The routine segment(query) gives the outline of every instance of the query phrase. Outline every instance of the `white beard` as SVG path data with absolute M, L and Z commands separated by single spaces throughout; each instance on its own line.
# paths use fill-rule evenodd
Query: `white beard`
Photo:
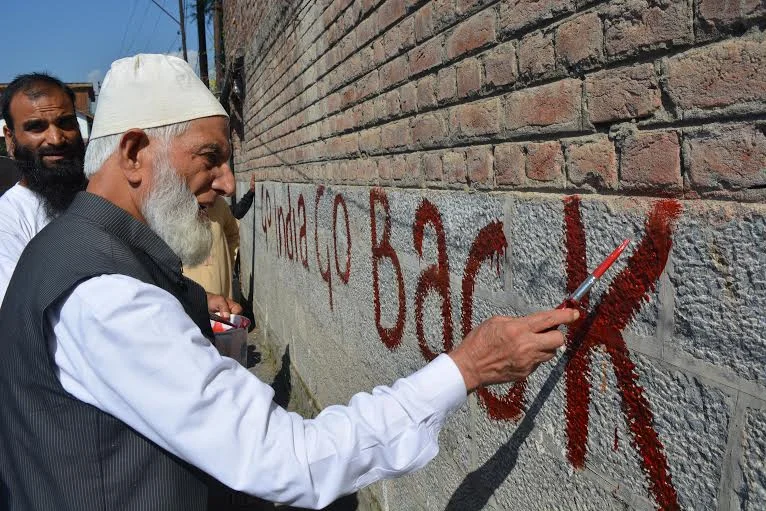
M 170 164 L 166 151 L 161 151 L 155 159 L 152 187 L 142 205 L 142 213 L 149 226 L 171 249 L 181 260 L 185 266 L 192 266 L 202 263 L 208 257 L 212 244 L 212 233 L 208 216 L 201 216 L 198 202 L 186 183 Z

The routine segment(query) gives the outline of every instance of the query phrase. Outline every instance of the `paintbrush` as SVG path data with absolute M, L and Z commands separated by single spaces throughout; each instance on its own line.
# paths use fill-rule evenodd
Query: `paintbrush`
M 621 254 L 631 241 L 630 239 L 625 239 L 620 246 L 615 249 L 578 287 L 575 291 L 570 294 L 556 309 L 573 308 L 578 308 L 580 302 L 593 286 L 611 266 Z

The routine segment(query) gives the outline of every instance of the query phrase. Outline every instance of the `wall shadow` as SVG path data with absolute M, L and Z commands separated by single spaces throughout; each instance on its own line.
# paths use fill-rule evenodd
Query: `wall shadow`
M 287 408 L 289 403 L 292 389 L 290 369 L 290 361 L 289 346 L 287 346 L 281 360 L 281 366 L 274 379 L 271 385 L 275 393 L 273 401 L 283 408 Z
M 528 408 L 523 418 L 509 440 L 496 451 L 494 455 L 480 467 L 466 476 L 452 496 L 444 511 L 479 511 L 486 506 L 492 494 L 500 487 L 516 465 L 521 447 L 524 443 L 534 428 L 535 420 L 543 406 L 564 374 L 566 366 L 572 357 L 573 353 L 582 346 L 584 336 L 578 336 L 555 364 L 540 391 Z M 585 322 L 591 323 L 595 315 L 590 315 Z M 580 331 L 588 332 L 587 327 Z

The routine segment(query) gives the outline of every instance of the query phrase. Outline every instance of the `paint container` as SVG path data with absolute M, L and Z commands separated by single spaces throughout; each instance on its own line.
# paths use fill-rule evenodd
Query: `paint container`
M 247 363 L 247 348 L 248 328 L 251 322 L 245 317 L 240 315 L 232 314 L 225 323 L 211 319 L 211 327 L 215 335 L 214 345 L 222 356 L 232 358 L 245 367 Z

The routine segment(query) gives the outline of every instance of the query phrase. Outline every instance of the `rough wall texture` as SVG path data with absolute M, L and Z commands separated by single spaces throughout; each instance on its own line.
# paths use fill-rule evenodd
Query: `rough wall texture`
M 763 1 L 655 0 L 311 0 L 276 2 L 234 1 L 225 2 L 226 49 L 230 56 L 243 55 L 242 88 L 234 103 L 242 123 L 234 136 L 235 162 L 242 189 L 250 172 L 259 178 L 254 207 L 242 223 L 243 277 L 256 314 L 278 352 L 289 346 L 293 369 L 320 406 L 347 401 L 353 393 L 405 375 L 456 344 L 472 326 L 493 314 L 522 314 L 558 304 L 619 241 L 629 236 L 635 241 L 589 297 L 591 314 L 568 331 L 569 352 L 522 383 L 479 391 L 446 425 L 439 457 L 418 475 L 373 485 L 369 493 L 382 509 L 763 509 L 766 505 L 766 205 L 766 11 Z

